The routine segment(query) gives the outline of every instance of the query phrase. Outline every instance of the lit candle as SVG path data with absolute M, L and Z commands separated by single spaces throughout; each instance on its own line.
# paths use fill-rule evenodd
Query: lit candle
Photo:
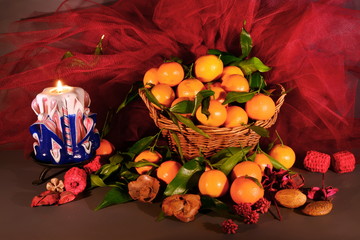
M 42 161 L 54 163 L 65 163 L 78 162 L 86 160 L 92 156 L 94 150 L 98 145 L 98 133 L 95 127 L 95 114 L 90 114 L 90 99 L 89 95 L 84 89 L 77 87 L 63 86 L 59 79 L 56 87 L 45 88 L 42 92 L 36 96 L 31 105 L 38 118 L 37 122 L 33 124 L 30 128 L 31 133 L 36 141 L 33 146 L 36 158 Z

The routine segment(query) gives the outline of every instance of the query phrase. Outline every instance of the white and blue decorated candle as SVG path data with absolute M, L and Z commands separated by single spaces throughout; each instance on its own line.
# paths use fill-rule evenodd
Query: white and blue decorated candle
M 65 164 L 82 162 L 91 158 L 99 145 L 100 139 L 98 131 L 95 127 L 96 123 L 96 114 L 90 112 L 90 98 L 88 93 L 83 89 L 79 87 L 63 86 L 59 80 L 57 87 L 53 87 L 45 88 L 32 102 L 31 106 L 37 117 L 37 121 L 30 126 L 30 131 L 35 141 L 33 145 L 34 154 L 36 159 L 41 162 L 53 164 Z

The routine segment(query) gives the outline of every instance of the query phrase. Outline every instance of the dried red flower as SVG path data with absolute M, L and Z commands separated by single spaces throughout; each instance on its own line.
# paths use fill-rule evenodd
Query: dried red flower
M 60 197 L 60 193 L 59 192 L 49 191 L 50 190 L 43 192 L 39 195 L 34 197 L 32 200 L 31 207 L 42 206 L 48 205 L 52 205 L 57 204 Z
M 262 198 L 260 199 L 252 206 L 253 210 L 254 210 L 258 212 L 263 214 L 264 213 L 268 212 L 269 209 L 271 205 L 271 202 L 265 198 Z
M 252 212 L 246 215 L 244 215 L 244 223 L 247 224 L 254 224 L 258 222 L 259 218 L 259 216 L 260 216 L 258 212 L 254 211 L 252 211 Z
M 233 206 L 235 213 L 241 216 L 247 215 L 251 213 L 252 211 L 251 204 L 249 203 L 239 203 L 241 204 L 237 204 Z
M 238 228 L 238 225 L 235 223 L 234 223 L 232 219 L 230 219 L 223 221 L 221 225 L 223 232 L 224 232 L 228 234 L 235 234 Z
M 101 156 L 96 156 L 94 159 L 85 165 L 84 166 L 85 171 L 89 174 L 90 173 L 92 173 L 97 171 L 101 168 L 102 164 L 101 161 Z
M 278 170 L 272 170 L 268 168 L 265 168 L 264 173 L 263 179 L 262 180 L 262 184 L 264 188 L 267 192 L 276 192 L 281 189 L 286 188 L 298 189 L 304 185 L 304 179 L 302 175 L 298 173 L 293 173 L 287 170 L 282 169 Z
M 69 191 L 76 195 L 77 195 L 85 190 L 87 182 L 87 176 L 86 171 L 77 167 L 73 167 L 66 172 L 64 176 L 64 182 L 66 191 Z
M 58 204 L 63 204 L 73 201 L 76 197 L 76 195 L 69 191 L 65 191 L 60 194 L 60 198 L 58 202 Z
M 331 187 L 333 186 L 329 186 L 325 188 L 315 187 L 313 187 L 308 190 L 307 196 L 309 199 L 318 200 L 328 200 L 330 196 L 331 196 L 335 195 L 338 191 L 338 189 L 336 188 Z

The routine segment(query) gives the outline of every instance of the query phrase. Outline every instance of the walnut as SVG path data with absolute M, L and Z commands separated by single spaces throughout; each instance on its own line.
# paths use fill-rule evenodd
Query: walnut
M 55 192 L 59 192 L 60 193 L 64 191 L 64 185 L 63 181 L 58 179 L 59 178 L 53 178 L 50 180 L 51 181 L 47 183 L 46 188 L 47 190 Z
M 193 221 L 201 206 L 200 196 L 199 195 L 191 194 L 186 194 L 182 195 L 178 194 L 177 195 L 173 195 L 164 199 L 164 200 L 162 204 L 162 210 L 166 216 L 171 216 L 173 215 L 180 220 L 184 222 L 188 222 Z
M 140 175 L 137 179 L 136 181 L 133 181 L 128 184 L 129 194 L 130 195 L 132 199 L 141 201 L 142 202 L 151 202 L 156 196 L 159 190 L 160 186 L 160 184 L 158 180 L 148 175 Z

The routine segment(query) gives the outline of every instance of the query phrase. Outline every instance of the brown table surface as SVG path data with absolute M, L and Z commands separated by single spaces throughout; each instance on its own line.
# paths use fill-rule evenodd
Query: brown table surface
M 117 239 L 125 240 L 138 239 L 160 240 L 165 239 L 254 239 L 325 239 L 329 240 L 336 239 L 360 239 L 360 169 L 359 164 L 353 173 L 339 174 L 329 170 L 326 174 L 325 183 L 340 189 L 333 201 L 334 205 L 333 211 L 328 215 L 320 217 L 312 217 L 306 216 L 295 210 L 280 208 L 283 220 L 278 222 L 271 213 L 262 215 L 258 224 L 251 225 L 239 224 L 239 230 L 237 234 L 229 235 L 222 233 L 219 224 L 226 219 L 217 215 L 211 214 L 206 215 L 198 214 L 194 222 L 183 223 L 173 218 L 167 218 L 159 223 L 155 220 L 160 210 L 159 204 L 149 204 L 134 202 L 113 206 L 97 211 L 93 210 L 101 201 L 107 191 L 107 188 L 97 188 L 85 196 L 73 202 L 60 206 L 30 208 L 30 203 L 33 197 L 44 190 L 45 184 L 37 186 L 32 185 L 32 181 L 38 178 L 43 167 L 30 160 L 25 158 L 22 151 L 9 150 L 1 152 L 0 185 L 1 192 L 0 203 L 0 239 L 8 240 L 15 239 Z M 321 186 L 321 174 L 308 172 L 300 169 L 294 169 L 304 175 L 306 182 L 305 186 Z M 275 209 L 273 205 L 270 210 L 275 213 Z

